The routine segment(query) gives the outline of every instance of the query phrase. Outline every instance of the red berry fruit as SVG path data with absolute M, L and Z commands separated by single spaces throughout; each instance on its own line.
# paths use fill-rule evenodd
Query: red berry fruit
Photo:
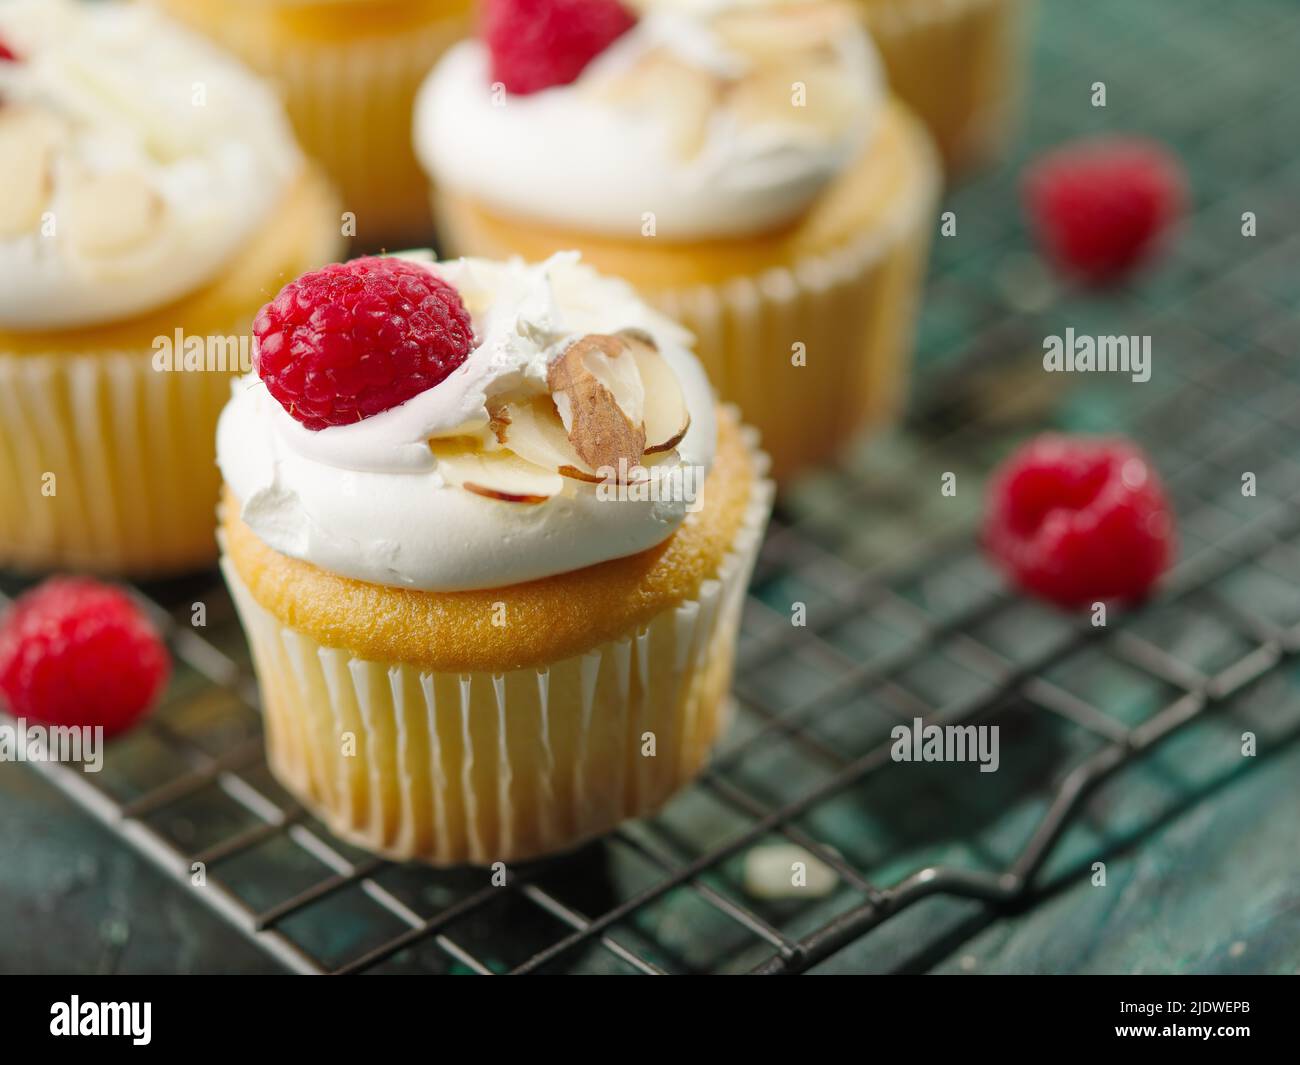
M 1186 198 L 1186 183 L 1182 166 L 1173 154 L 1156 142 L 1135 138 L 1102 138 L 1068 145 L 1041 158 L 1030 168 L 1024 183 L 1025 207 L 1044 253 L 1064 272 L 1097 286 L 1119 279 L 1157 252 L 1170 226 L 1182 212 Z
M 456 289 L 419 264 L 398 258 L 370 257 L 324 267 L 290 282 L 259 314 L 254 323 L 254 366 L 271 394 L 298 421 L 311 430 L 353 423 L 397 406 L 440 383 L 466 359 L 473 344 L 472 322 Z
M 21 59 L 4 40 L 0 38 L 0 61 L 16 62 Z
M 1028 591 L 1067 608 L 1101 601 L 1142 599 L 1174 558 L 1176 547 L 1173 516 L 1155 470 L 1138 447 L 1125 440 L 1044 434 L 1024 445 L 995 472 L 987 496 L 984 535 L 986 549 L 1016 583 Z
M 491 56 L 491 79 L 504 85 L 507 93 L 526 94 L 573 82 L 596 56 L 636 23 L 636 17 L 616 0 L 485 0 L 481 33 Z
M 170 658 L 156 630 L 135 602 L 123 590 L 85 578 L 55 577 L 19 597 L 0 623 L 0 696 L 14 716 L 53 725 L 102 726 L 107 736 L 131 726 L 153 706 L 170 673 Z

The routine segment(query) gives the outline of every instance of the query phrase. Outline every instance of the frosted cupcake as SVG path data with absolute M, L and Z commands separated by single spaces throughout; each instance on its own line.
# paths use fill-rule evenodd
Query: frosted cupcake
M 585 0 L 576 7 L 603 10 L 576 29 L 565 21 L 574 4 L 553 4 L 544 30 L 521 36 L 510 23 L 511 0 L 492 0 L 486 8 L 485 37 L 453 48 L 421 89 L 414 126 L 417 152 L 437 181 L 436 210 L 445 247 L 458 254 L 539 258 L 555 249 L 576 248 L 596 267 L 629 280 L 652 302 L 690 328 L 714 385 L 759 429 L 779 476 L 829 457 L 863 426 L 888 419 L 900 403 L 912 334 L 914 305 L 931 229 L 939 168 L 921 124 L 885 96 L 872 47 L 851 7 L 830 4 L 707 4 L 690 11 L 654 9 L 637 19 L 610 0 Z
M 281 87 L 296 132 L 307 153 L 322 163 L 341 191 L 346 209 L 355 215 L 357 237 L 366 247 L 405 246 L 412 240 L 425 241 L 430 220 L 425 184 L 410 145 L 411 112 L 417 86 L 443 51 L 469 31 L 471 0 L 150 0 L 222 44 Z
M 718 407 L 685 332 L 639 301 L 630 289 L 563 254 L 535 266 L 474 260 L 437 263 L 416 254 L 327 267 L 287 287 L 257 321 L 257 375 L 238 383 L 220 422 L 217 453 L 226 484 L 222 518 L 223 566 L 250 642 L 262 692 L 270 764 L 278 779 L 340 836 L 375 853 L 445 865 L 522 859 L 564 849 L 657 808 L 699 770 L 726 721 L 734 645 L 743 595 L 770 505 L 765 459 L 731 410 Z
M 1022 90 L 1030 0 L 857 0 L 866 23 L 878 46 L 893 90 L 926 122 L 951 171 L 962 171 L 998 153 L 1011 133 Z
M 248 346 L 247 334 L 259 306 L 287 280 L 335 254 L 340 242 L 337 204 L 321 178 L 302 161 L 275 97 L 262 84 L 209 46 L 148 11 L 119 5 L 33 0 L 0 4 L 0 353 L 0 567 L 87 569 L 144 575 L 190 568 L 216 559 L 211 520 L 219 483 L 213 463 L 215 422 Z

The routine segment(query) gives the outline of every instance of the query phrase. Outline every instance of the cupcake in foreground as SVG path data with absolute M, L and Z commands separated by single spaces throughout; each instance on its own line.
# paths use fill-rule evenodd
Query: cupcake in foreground
M 405 246 L 412 240 L 426 241 L 430 218 L 425 183 L 412 151 L 409 134 L 413 101 L 420 82 L 445 48 L 469 33 L 471 0 L 149 0 L 226 47 L 282 89 L 291 120 L 306 152 L 321 162 L 342 193 L 345 209 L 355 214 L 357 239 L 366 247 Z
M 435 179 L 438 223 L 447 249 L 456 254 L 541 258 L 555 249 L 576 248 L 596 268 L 624 278 L 695 334 L 698 353 L 723 398 L 739 404 L 746 419 L 759 429 L 779 477 L 831 456 L 860 428 L 894 414 L 902 397 L 917 293 L 933 220 L 939 168 L 923 127 L 886 96 L 869 40 L 851 7 L 832 3 L 663 5 L 636 16 L 613 0 L 488 0 L 482 38 L 453 47 L 421 88 L 413 131 L 419 156 Z M 517 23 L 525 9 L 544 22 L 543 28 L 524 36 Z
M 0 567 L 71 568 L 143 575 L 196 567 L 217 557 L 210 520 L 220 484 L 213 463 L 215 426 L 257 310 L 287 279 L 336 255 L 340 243 L 338 208 L 330 190 L 297 152 L 277 101 L 267 88 L 224 56 L 147 10 L 110 3 L 80 4 L 63 0 L 21 0 L 0 5 L 0 469 Z
M 226 484 L 221 519 L 223 567 L 250 642 L 262 693 L 270 764 L 278 779 L 339 836 L 377 853 L 443 865 L 524 859 L 568 848 L 660 806 L 699 770 L 726 722 L 734 646 L 743 596 L 771 503 L 765 457 L 730 408 L 718 407 L 684 331 L 637 300 L 631 288 L 562 253 L 538 265 L 470 260 L 441 263 L 412 253 L 327 267 L 292 283 L 265 309 L 256 326 L 256 375 L 238 382 L 219 425 L 217 453 Z
M 1011 134 L 1022 94 L 1030 0 L 855 0 L 878 47 L 892 88 L 927 124 L 951 172 L 963 171 L 996 155 Z

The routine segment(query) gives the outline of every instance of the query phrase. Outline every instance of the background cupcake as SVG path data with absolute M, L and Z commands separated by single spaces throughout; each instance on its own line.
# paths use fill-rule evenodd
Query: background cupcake
M 217 40 L 281 87 L 297 134 L 306 151 L 322 163 L 342 193 L 346 209 L 356 215 L 356 237 L 364 247 L 401 246 L 425 240 L 430 219 L 425 184 L 410 145 L 411 110 L 416 88 L 442 51 L 469 31 L 471 0 L 151 0 L 179 19 Z
M 682 331 L 638 301 L 630 289 L 563 255 L 542 264 L 364 259 L 318 271 L 289 286 L 258 319 L 258 378 L 239 383 L 221 421 L 217 449 L 227 486 L 222 525 L 225 571 L 251 644 L 263 698 L 270 763 L 281 782 L 343 837 L 378 853 L 445 864 L 520 859 L 566 848 L 658 807 L 700 768 L 724 724 L 739 609 L 770 504 L 763 458 L 731 412 L 715 409 L 711 391 Z
M 484 38 L 454 47 L 421 89 L 415 123 L 416 150 L 436 180 L 439 229 L 447 253 L 541 258 L 557 248 L 575 248 L 600 269 L 629 279 L 645 296 L 691 329 L 712 380 L 760 431 L 780 476 L 828 457 L 865 424 L 887 418 L 898 407 L 911 340 L 913 309 L 932 221 L 938 167 L 920 124 L 886 98 L 873 52 L 852 8 L 835 4 L 707 5 L 700 12 L 656 9 L 638 18 L 611 0 L 543 5 L 494 0 L 485 9 Z
M 38 0 L 0 4 L 0 99 L 0 477 L 0 566 L 80 568 L 145 574 L 192 567 L 216 556 L 210 521 L 219 483 L 212 463 L 214 426 L 256 310 L 286 279 L 334 254 L 340 242 L 337 202 L 320 177 L 303 162 L 272 93 L 231 61 L 148 10 L 117 5 Z
M 1030 0 L 857 0 L 867 25 L 879 49 L 893 90 L 926 122 L 950 170 L 959 171 L 995 155 L 1011 134 L 1022 91 Z

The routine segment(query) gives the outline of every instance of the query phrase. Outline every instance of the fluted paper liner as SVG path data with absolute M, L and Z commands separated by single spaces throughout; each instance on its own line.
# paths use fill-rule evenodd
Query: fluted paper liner
M 918 297 L 927 256 L 938 193 L 937 171 L 931 168 L 889 215 L 886 223 L 828 253 L 755 275 L 735 277 L 720 285 L 702 284 L 675 290 L 644 290 L 644 295 L 695 334 L 697 351 L 720 395 L 740 408 L 746 422 L 758 428 L 778 480 L 833 457 L 859 432 L 894 420 L 905 398 Z M 791 358 L 796 344 L 804 345 L 805 365 L 795 365 Z
M 142 576 L 182 570 L 210 563 L 217 555 L 211 520 L 220 483 L 214 460 L 214 436 L 219 413 L 230 395 L 231 374 L 219 372 L 157 372 L 147 351 L 72 355 L 0 355 L 0 565 L 26 569 L 76 569 Z
M 868 29 L 877 43 L 893 90 L 926 122 L 951 172 L 964 171 L 999 154 L 1013 130 L 1023 89 L 1029 0 L 859 0 Z
M 221 562 L 248 638 L 261 688 L 269 763 L 278 780 L 339 837 L 377 854 L 444 865 L 520 860 L 567 849 L 608 831 L 625 819 L 649 815 L 699 772 L 728 720 L 733 655 L 743 601 L 770 508 L 772 485 L 758 475 L 740 528 L 715 577 L 704 581 L 695 597 L 659 614 L 632 635 L 547 666 L 502 672 L 439 673 L 404 664 L 366 660 L 327 646 L 285 624 L 257 603 L 227 557 Z M 654 756 L 641 754 L 653 735 Z
M 431 9 L 429 17 L 412 25 L 380 29 L 366 22 L 365 4 L 357 5 L 358 32 L 331 40 L 303 32 L 264 32 L 268 5 L 286 6 L 286 0 L 257 0 L 251 13 L 237 3 L 197 5 L 187 0 L 152 1 L 226 46 L 257 71 L 274 80 L 281 88 L 296 134 L 305 151 L 320 162 L 343 194 L 343 208 L 356 214 L 358 238 L 367 246 L 404 241 L 427 241 L 430 221 L 426 192 L 427 182 L 415 159 L 411 133 L 414 100 L 418 87 L 443 52 L 469 32 L 468 0 L 448 0 L 441 11 Z

